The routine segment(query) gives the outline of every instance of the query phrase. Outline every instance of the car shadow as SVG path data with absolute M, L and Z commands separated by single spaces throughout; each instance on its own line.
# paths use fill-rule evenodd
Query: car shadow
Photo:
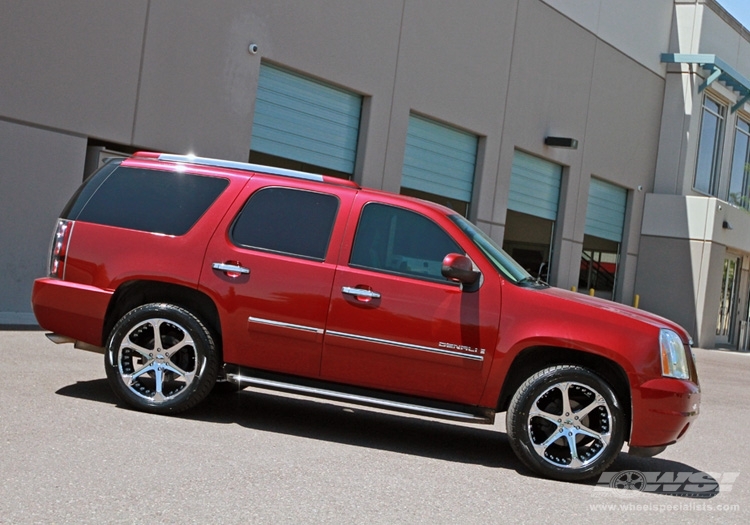
M 327 401 L 247 389 L 237 392 L 222 391 L 213 392 L 195 408 L 171 417 L 220 424 L 232 424 L 255 430 L 376 449 L 449 461 L 522 471 L 527 471 L 512 453 L 506 434 L 485 426 L 470 426 L 336 403 Z M 112 392 L 105 378 L 89 381 L 82 381 L 59 389 L 56 393 L 63 396 L 110 404 L 129 410 Z
M 119 401 L 112 391 L 106 379 L 99 379 L 87 381 L 79 381 L 74 384 L 63 387 L 57 390 L 56 394 L 68 397 L 114 405 L 118 405 Z
M 218 423 L 232 423 L 257 430 L 291 435 L 300 437 L 467 464 L 477 464 L 494 468 L 519 469 L 523 467 L 512 452 L 506 435 L 485 426 L 470 426 L 327 401 L 284 394 L 280 395 L 246 388 L 238 393 L 213 393 L 197 407 L 181 416 L 185 418 Z
M 526 477 L 538 477 L 517 459 L 511 448 L 506 433 L 484 426 L 472 426 L 360 407 L 321 400 L 249 389 L 234 392 L 227 388 L 219 388 L 193 409 L 170 417 L 219 424 L 232 424 L 255 430 L 387 451 L 441 460 L 516 471 Z M 640 458 L 622 452 L 607 470 L 613 473 L 632 471 L 647 473 L 680 472 L 701 473 L 694 468 L 678 462 L 657 458 Z M 119 401 L 111 390 L 106 379 L 79 382 L 62 388 L 55 393 L 64 396 L 110 404 L 129 411 L 125 404 Z M 582 483 L 614 494 L 621 493 L 619 489 L 593 479 Z M 678 496 L 683 495 L 673 492 L 654 492 Z

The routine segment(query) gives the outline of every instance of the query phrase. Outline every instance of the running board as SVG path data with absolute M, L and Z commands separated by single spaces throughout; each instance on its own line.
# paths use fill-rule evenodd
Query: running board
M 428 406 L 350 393 L 256 377 L 245 375 L 239 372 L 227 372 L 226 380 L 244 387 L 249 386 L 295 394 L 303 395 L 366 406 L 438 418 L 477 424 L 494 424 L 495 412 L 488 409 L 479 409 L 482 413 L 473 413 Z

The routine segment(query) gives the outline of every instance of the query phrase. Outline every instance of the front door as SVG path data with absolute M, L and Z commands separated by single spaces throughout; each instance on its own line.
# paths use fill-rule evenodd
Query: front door
M 500 302 L 499 277 L 481 261 L 476 260 L 485 280 L 478 291 L 470 292 L 441 276 L 442 259 L 449 253 L 467 253 L 435 220 L 409 210 L 375 202 L 355 202 L 351 217 L 360 216 L 350 253 L 341 253 L 344 259 L 336 271 L 324 344 L 321 377 L 328 380 L 469 404 L 478 403 L 485 384 L 497 338 Z M 346 239 L 350 239 L 353 232 L 347 232 Z

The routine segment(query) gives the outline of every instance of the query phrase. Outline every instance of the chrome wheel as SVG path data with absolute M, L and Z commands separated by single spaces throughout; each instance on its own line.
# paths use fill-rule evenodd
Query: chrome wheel
M 203 399 L 213 387 L 218 373 L 218 355 L 211 332 L 206 327 L 195 315 L 178 306 L 162 303 L 152 303 L 135 308 L 123 316 L 114 327 L 108 341 L 105 357 L 107 376 L 114 391 L 123 401 L 140 410 L 158 413 L 173 413 L 189 409 Z
M 605 470 L 614 460 L 621 448 L 624 440 L 624 416 L 619 403 L 611 387 L 597 375 L 583 367 L 571 365 L 558 365 L 539 371 L 527 379 L 516 392 L 509 405 L 506 419 L 508 436 L 513 450 L 524 464 L 536 472 L 550 478 L 571 481 L 581 480 L 593 477 Z
M 534 400 L 528 418 L 528 430 L 534 451 L 547 462 L 562 468 L 579 469 L 596 460 L 606 449 L 612 439 L 610 434 L 612 415 L 605 399 L 591 387 L 575 382 L 565 382 L 554 385 L 546 390 Z
M 118 372 L 124 385 L 135 395 L 156 403 L 162 403 L 177 396 L 196 379 L 196 365 L 199 361 L 195 342 L 184 327 L 166 319 L 157 318 L 147 320 L 133 327 L 125 336 L 119 346 Z

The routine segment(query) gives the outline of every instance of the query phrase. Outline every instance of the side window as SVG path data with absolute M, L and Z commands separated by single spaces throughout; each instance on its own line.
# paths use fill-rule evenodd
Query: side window
M 177 236 L 187 233 L 230 183 L 227 179 L 153 170 L 121 167 L 113 169 L 107 165 L 86 182 L 64 210 L 64 215 L 77 220 L 118 227 Z
M 339 199 L 333 195 L 279 187 L 268 187 L 255 192 L 246 203 L 233 225 L 230 234 L 233 242 L 240 246 L 324 261 L 339 205 Z
M 372 269 L 424 278 L 446 281 L 441 272 L 443 258 L 449 253 L 465 253 L 437 224 L 422 215 L 403 209 L 382 204 L 370 203 L 365 206 L 362 212 L 355 238 L 350 262 L 351 266 Z

